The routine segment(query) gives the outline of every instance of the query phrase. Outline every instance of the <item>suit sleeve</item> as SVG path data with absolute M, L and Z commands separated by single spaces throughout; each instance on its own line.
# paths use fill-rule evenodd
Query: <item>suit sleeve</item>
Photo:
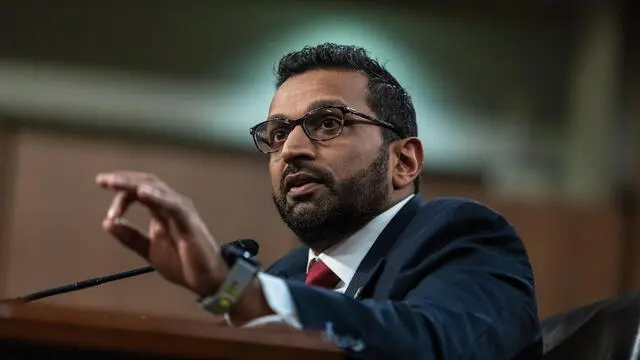
M 537 359 L 541 350 L 538 343 L 539 329 L 532 271 L 523 245 L 513 228 L 499 215 L 477 203 L 466 203 L 453 207 L 439 215 L 442 226 L 433 231 L 424 229 L 425 238 L 407 258 L 391 291 L 391 300 L 368 300 L 359 301 L 344 295 L 294 282 L 287 282 L 300 320 L 305 330 L 331 330 L 340 339 L 350 339 L 352 344 L 361 344 L 351 349 L 353 358 L 384 359 Z

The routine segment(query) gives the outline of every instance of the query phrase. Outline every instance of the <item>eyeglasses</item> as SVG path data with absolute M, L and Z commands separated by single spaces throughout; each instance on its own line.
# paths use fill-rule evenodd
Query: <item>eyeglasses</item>
M 359 112 L 348 107 L 342 106 L 323 106 L 309 112 L 302 117 L 296 120 L 273 119 L 258 124 L 250 129 L 250 133 L 258 150 L 266 154 L 272 153 L 281 150 L 288 136 L 299 123 L 307 137 L 315 141 L 326 141 L 337 137 L 342 134 L 344 127 L 356 122 L 356 120 L 346 118 L 347 113 L 369 120 L 371 124 L 383 127 L 391 130 L 400 137 L 402 137 L 394 125 Z

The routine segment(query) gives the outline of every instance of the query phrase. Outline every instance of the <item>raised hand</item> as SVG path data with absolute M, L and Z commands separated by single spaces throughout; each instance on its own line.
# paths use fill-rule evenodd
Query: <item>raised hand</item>
M 157 272 L 170 281 L 188 288 L 200 295 L 212 294 L 227 276 L 228 268 L 220 255 L 220 248 L 201 219 L 191 200 L 172 189 L 153 174 L 126 171 L 99 174 L 96 178 L 97 184 L 106 189 L 114 191 L 115 195 L 103 223 L 103 227 L 123 244 L 144 258 L 155 267 Z M 147 233 L 136 228 L 124 218 L 128 208 L 136 201 L 150 211 L 151 219 Z

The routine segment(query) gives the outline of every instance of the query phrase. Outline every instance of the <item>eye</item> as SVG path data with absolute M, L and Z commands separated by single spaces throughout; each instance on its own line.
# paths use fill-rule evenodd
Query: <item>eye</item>
M 273 131 L 272 130 L 270 137 L 272 142 L 281 142 L 285 141 L 288 135 L 288 131 L 284 129 L 277 129 Z
M 340 127 L 342 122 L 337 118 L 329 116 L 326 116 L 321 120 L 320 127 L 323 130 L 334 130 Z

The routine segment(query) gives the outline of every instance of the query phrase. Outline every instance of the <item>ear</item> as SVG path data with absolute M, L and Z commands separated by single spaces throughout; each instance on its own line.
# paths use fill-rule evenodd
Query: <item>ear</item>
M 391 153 L 394 155 L 392 161 L 392 184 L 395 191 L 411 185 L 413 182 L 419 175 L 422 169 L 424 157 L 421 141 L 417 137 L 412 137 L 396 141 L 391 146 Z

